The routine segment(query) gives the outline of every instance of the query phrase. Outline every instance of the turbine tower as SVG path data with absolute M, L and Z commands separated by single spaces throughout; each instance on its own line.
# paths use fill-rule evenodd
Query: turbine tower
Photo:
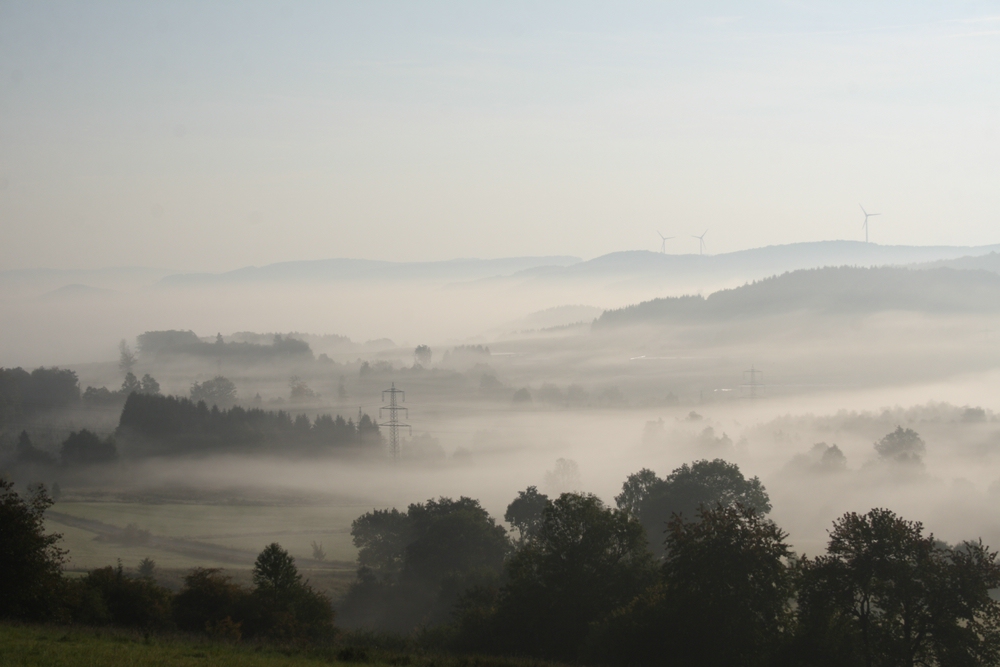
M 661 239 L 661 254 L 665 254 L 665 244 L 666 240 L 670 240 L 676 237 L 664 237 L 658 230 L 657 232 Z
M 867 244 L 869 242 L 868 237 L 868 218 L 875 216 L 880 215 L 880 213 L 874 213 L 870 214 L 865 211 L 864 207 L 859 204 L 863 212 L 865 217 L 863 227 L 865 231 L 866 239 Z
M 695 235 L 692 235 L 692 238 L 697 238 L 699 241 L 700 256 L 704 254 L 705 245 L 704 241 L 704 237 L 707 233 L 707 228 L 703 234 L 699 236 Z

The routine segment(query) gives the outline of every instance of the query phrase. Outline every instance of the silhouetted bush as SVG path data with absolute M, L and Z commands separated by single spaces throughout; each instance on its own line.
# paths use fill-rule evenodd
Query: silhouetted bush
M 91 571 L 87 576 L 71 583 L 77 589 L 73 616 L 76 621 L 95 625 L 110 624 L 118 626 L 151 629 L 161 629 L 172 627 L 171 608 L 171 592 L 144 578 L 127 577 L 120 562 L 116 568 L 109 566 Z

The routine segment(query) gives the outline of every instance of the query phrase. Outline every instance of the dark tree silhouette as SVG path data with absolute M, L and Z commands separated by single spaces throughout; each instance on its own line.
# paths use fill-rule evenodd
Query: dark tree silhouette
M 191 400 L 195 402 L 204 402 L 208 405 L 213 405 L 221 407 L 228 407 L 236 403 L 236 388 L 233 382 L 221 375 L 209 380 L 193 384 L 190 391 Z
M 874 509 L 864 515 L 849 513 L 834 522 L 826 555 L 804 563 L 804 580 L 799 605 L 803 628 L 807 631 L 801 650 L 808 654 L 842 655 L 845 662 L 853 656 L 858 663 L 866 665 L 995 665 L 1000 658 L 1000 606 L 988 593 L 1000 585 L 1000 569 L 996 554 L 979 542 L 966 542 L 953 549 L 924 534 L 922 523 L 906 521 L 887 509 Z
M 16 462 L 20 465 L 35 465 L 50 466 L 54 465 L 56 461 L 53 455 L 45 451 L 35 447 L 26 431 L 22 431 L 18 438 L 15 451 Z
M 510 547 L 506 532 L 474 499 L 463 497 L 456 500 L 445 498 L 410 505 L 404 514 L 395 509 L 369 512 L 355 520 L 352 526 L 352 535 L 359 550 L 358 579 L 349 592 L 342 609 L 345 622 L 352 624 L 366 624 L 399 631 L 410 631 L 420 623 L 446 621 L 461 592 L 473 586 L 496 581 Z
M 923 440 L 914 430 L 897 426 L 896 430 L 886 435 L 873 446 L 881 459 L 904 464 L 921 464 L 923 455 L 926 451 L 926 446 Z
M 704 508 L 690 522 L 678 515 L 669 523 L 666 536 L 668 557 L 663 563 L 660 582 L 614 613 L 598 626 L 590 641 L 590 656 L 600 662 L 639 665 L 660 665 L 668 655 L 670 664 L 698 666 L 773 665 L 781 652 L 785 635 L 794 627 L 791 607 L 793 578 L 786 561 L 791 555 L 785 540 L 786 534 L 751 507 L 717 505 L 714 509 Z
M 549 500 L 547 495 L 539 493 L 536 486 L 529 486 L 526 490 L 519 492 L 518 497 L 509 504 L 503 518 L 518 531 L 519 539 L 519 544 L 523 545 L 526 541 L 535 538 L 543 522 L 544 512 Z
M 497 650 L 563 659 L 576 658 L 592 624 L 632 599 L 652 582 L 654 569 L 641 524 L 627 513 L 606 507 L 595 495 L 565 493 L 546 505 L 542 524 L 535 538 L 524 545 L 507 563 L 506 572 L 509 581 L 500 591 L 495 613 L 478 639 Z
M 257 590 L 268 596 L 279 598 L 301 584 L 301 576 L 298 571 L 293 558 L 277 543 L 270 543 L 257 557 L 253 571 L 253 581 Z
M 772 508 L 767 493 L 757 476 L 746 480 L 737 465 L 720 459 L 697 461 L 689 465 L 685 463 L 661 481 L 647 468 L 629 477 L 616 501 L 620 507 L 636 515 L 646 529 L 651 548 L 661 557 L 666 551 L 661 537 L 668 523 L 676 513 L 689 520 L 695 520 L 701 507 L 713 508 L 717 505 L 730 506 L 738 503 L 766 515 Z
M 38 485 L 30 489 L 27 497 L 22 497 L 15 491 L 11 482 L 0 478 L 0 618 L 31 620 L 40 620 L 53 617 L 56 613 L 59 594 L 62 588 L 61 571 L 66 552 L 56 546 L 62 535 L 45 533 L 44 513 L 53 503 L 43 486 Z
M 113 439 L 109 437 L 103 440 L 85 428 L 78 432 L 72 432 L 62 444 L 60 457 L 63 464 L 68 465 L 83 465 L 105 463 L 115 460 L 117 456 L 117 449 Z

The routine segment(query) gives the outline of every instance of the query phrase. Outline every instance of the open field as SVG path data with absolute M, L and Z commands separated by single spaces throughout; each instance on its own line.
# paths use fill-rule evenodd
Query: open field
M 223 643 L 180 635 L 152 634 L 115 630 L 75 627 L 0 624 L 0 667 L 31 667 L 94 666 L 111 667 L 140 665 L 182 667 L 196 665 L 255 667 L 262 664 L 271 667 L 303 667 L 313 665 L 339 665 L 356 664 L 425 667 L 541 667 L 555 664 L 531 660 L 427 653 L 417 649 L 375 648 L 371 638 L 364 636 L 359 644 L 351 636 L 333 646 L 300 649 L 253 644 Z
M 59 502 L 47 515 L 49 530 L 63 534 L 62 547 L 69 550 L 68 570 L 80 572 L 115 563 L 119 558 L 127 568 L 135 568 L 144 557 L 152 558 L 157 564 L 157 580 L 171 588 L 178 588 L 185 572 L 195 567 L 217 567 L 226 569 L 238 582 L 248 583 L 250 569 L 260 549 L 272 542 L 279 542 L 295 557 L 302 573 L 316 586 L 336 598 L 341 596 L 354 575 L 356 551 L 350 537 L 350 521 L 371 508 L 339 506 L 291 506 L 188 504 L 149 504 L 114 502 Z M 138 540 L 123 537 L 123 531 L 129 524 L 150 534 Z M 312 541 L 321 542 L 327 555 L 324 561 L 312 559 Z

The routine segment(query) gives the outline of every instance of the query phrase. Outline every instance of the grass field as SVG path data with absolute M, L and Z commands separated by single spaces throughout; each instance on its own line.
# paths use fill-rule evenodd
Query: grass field
M 261 649 L 186 639 L 167 638 L 73 628 L 18 626 L 0 625 L 0 666 L 49 667 L 76 666 L 114 667 L 119 666 L 167 666 L 210 665 L 224 667 L 229 665 L 286 667 L 339 664 L 333 655 L 287 654 L 276 649 Z
M 342 595 L 354 575 L 356 554 L 350 535 L 350 522 L 371 507 L 353 506 L 96 502 L 60 502 L 53 506 L 47 518 L 47 530 L 63 534 L 61 546 L 69 551 L 68 571 L 81 572 L 116 563 L 119 558 L 126 568 L 135 568 L 144 557 L 152 558 L 157 564 L 159 583 L 177 589 L 185 573 L 195 566 L 224 568 L 237 582 L 248 583 L 254 557 L 269 543 L 278 542 L 295 557 L 300 570 L 316 587 L 328 593 L 335 599 Z M 110 532 L 131 524 L 150 533 L 150 538 L 141 544 L 117 541 Z M 313 560 L 312 541 L 322 544 L 327 556 L 324 562 Z
M 308 667 L 318 665 L 385 665 L 395 667 L 554 667 L 549 663 L 527 660 L 458 655 L 375 648 L 350 644 L 343 646 L 288 648 L 250 644 L 229 644 L 174 635 L 152 635 L 134 632 L 75 627 L 0 624 L 0 667 L 121 667 L 156 666 L 185 667 L 189 666 L 244 667 L 272 666 L 277 667 Z
M 321 542 L 330 561 L 353 562 L 357 555 L 350 536 L 350 523 L 371 507 L 335 506 L 176 504 L 148 504 L 113 502 L 69 502 L 53 505 L 52 512 L 94 520 L 120 527 L 133 524 L 158 536 L 188 539 L 246 551 L 255 554 L 268 544 L 277 541 L 299 560 L 312 559 L 312 541 Z M 115 558 L 122 552 L 122 547 L 94 541 L 53 521 L 50 529 L 65 533 L 65 548 L 70 549 L 74 567 L 89 568 L 108 563 L 108 556 Z M 165 566 L 169 559 L 171 566 L 206 565 L 202 562 L 178 560 L 174 557 L 163 555 Z M 133 555 L 142 559 L 141 548 L 127 547 L 138 550 Z

